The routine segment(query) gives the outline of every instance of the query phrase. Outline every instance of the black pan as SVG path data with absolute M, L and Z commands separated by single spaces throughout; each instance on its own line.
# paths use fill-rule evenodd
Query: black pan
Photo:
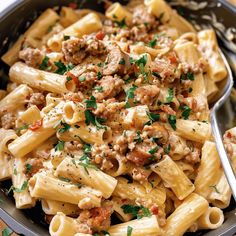
M 169 1 L 180 14 L 196 23 L 202 28 L 211 26 L 214 27 L 218 35 L 221 47 L 224 47 L 228 55 L 236 55 L 236 9 L 229 4 L 226 3 L 225 0 L 217 1 L 212 0 L 204 1 L 197 1 L 197 6 L 201 8 L 196 11 L 193 1 L 186 1 L 187 5 L 184 6 L 176 4 L 177 1 Z M 68 5 L 72 0 L 17 0 L 12 5 L 2 12 L 0 14 L 0 55 L 6 52 L 9 46 L 13 42 L 18 38 L 43 10 L 49 7 Z M 45 236 L 49 235 L 47 226 L 43 219 L 43 213 L 38 204 L 35 208 L 28 210 L 19 210 L 15 208 L 14 202 L 12 197 L 6 196 L 5 191 L 9 188 L 10 182 L 7 181 L 0 184 L 0 196 L 3 200 L 0 204 L 0 216 L 13 230 L 19 234 L 27 236 Z M 198 236 L 196 235 L 214 236 L 218 236 L 222 235 L 227 236 L 233 236 L 236 232 L 236 205 L 233 199 L 229 207 L 223 211 L 226 212 L 224 224 L 218 229 L 210 232 L 204 231 L 196 233 L 186 233 L 185 235 Z M 79 7 L 84 8 L 88 8 L 103 12 L 104 10 L 102 0 L 78 0 L 77 2 Z M 0 62 L 1 73 L 0 88 L 5 88 L 7 81 L 8 66 L 4 65 L 3 62 Z M 231 32 L 232 40 L 228 40 L 227 35 Z M 228 31 L 232 28 L 232 32 Z M 125 3 L 126 1 L 119 1 Z

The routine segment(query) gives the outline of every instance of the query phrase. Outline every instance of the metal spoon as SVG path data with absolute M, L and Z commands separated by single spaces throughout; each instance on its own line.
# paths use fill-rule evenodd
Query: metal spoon
M 224 87 L 221 91 L 217 100 L 211 110 L 211 121 L 212 131 L 215 141 L 216 145 L 226 177 L 231 188 L 234 199 L 236 202 L 236 178 L 228 156 L 224 147 L 222 137 L 222 131 L 220 128 L 218 120 L 217 113 L 221 107 L 226 101 L 230 95 L 233 85 L 233 79 L 232 72 L 228 63 L 222 51 L 220 51 L 220 53 L 224 61 L 228 74 L 226 82 Z

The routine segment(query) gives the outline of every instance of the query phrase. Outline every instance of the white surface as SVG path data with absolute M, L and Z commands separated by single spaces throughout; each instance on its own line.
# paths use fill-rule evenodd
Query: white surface
M 14 2 L 18 0 L 0 0 L 0 12 L 8 6 Z

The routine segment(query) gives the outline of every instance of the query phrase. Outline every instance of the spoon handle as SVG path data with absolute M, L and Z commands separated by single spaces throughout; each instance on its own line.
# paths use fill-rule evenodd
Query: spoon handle
M 236 200 L 236 178 L 229 158 L 226 152 L 224 147 L 223 142 L 219 128 L 216 116 L 216 111 L 217 110 L 213 109 L 211 115 L 211 122 L 212 130 L 216 145 L 221 161 L 226 177 L 231 188 L 232 194 L 234 198 L 235 202 Z

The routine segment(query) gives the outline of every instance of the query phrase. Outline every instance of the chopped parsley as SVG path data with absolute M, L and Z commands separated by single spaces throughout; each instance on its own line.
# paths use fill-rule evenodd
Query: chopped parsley
M 152 112 L 146 112 L 147 116 L 148 116 L 149 120 L 146 124 L 147 125 L 151 125 L 153 122 L 161 120 L 160 119 L 160 114 L 150 113 Z
M 67 65 L 66 66 L 63 62 L 59 61 L 58 62 L 54 62 L 54 64 L 57 68 L 58 69 L 54 72 L 61 75 L 62 75 L 71 70 L 74 68 L 74 65 L 70 63 Z
M 168 96 L 166 98 L 166 102 L 164 103 L 171 103 L 174 97 L 174 92 L 173 88 L 169 88 L 168 91 Z
M 104 236 L 110 236 L 110 233 L 106 231 L 102 230 L 104 231 L 100 231 L 102 232 Z
M 156 159 L 156 156 L 154 154 L 158 151 L 159 147 L 157 146 L 152 149 L 147 152 L 152 156 L 149 158 L 148 157 L 149 161 L 150 159 L 151 161 Z
M 49 65 L 48 66 L 49 58 L 48 56 L 45 56 L 40 66 L 39 65 L 39 69 L 44 70 L 46 70 L 47 69 Z
M 54 146 L 55 151 L 61 151 L 65 148 L 64 147 L 65 142 L 60 140 L 59 140 L 55 147 Z
M 99 117 L 95 117 L 91 111 L 87 110 L 86 109 L 84 113 L 85 115 L 85 121 L 87 125 L 92 124 L 96 126 L 98 130 L 99 129 L 107 129 L 107 126 L 100 124 L 105 121 L 104 119 Z
M 16 192 L 17 193 L 22 193 L 25 189 L 26 191 L 26 189 L 28 186 L 28 181 L 24 181 L 21 187 L 22 188 L 17 188 L 12 185 L 8 191 L 7 194 L 8 194 L 12 191 Z
M 135 142 L 137 143 L 141 143 L 143 140 L 140 134 L 142 133 L 139 131 L 137 131 L 136 134 L 137 135 L 134 139 Z
M 30 173 L 32 169 L 32 165 L 28 163 L 25 165 L 26 170 L 26 174 Z
M 67 76 L 66 79 L 67 81 L 71 81 L 73 79 L 69 76 Z
M 76 163 L 76 162 L 73 158 L 72 163 L 75 165 L 79 164 L 77 165 L 83 166 L 87 174 L 89 174 L 88 170 L 87 169 L 87 168 L 91 168 L 97 170 L 99 169 L 94 165 L 91 162 L 90 156 L 91 154 L 91 145 L 86 143 L 84 143 L 83 148 L 83 152 L 84 152 L 83 156 L 78 160 L 80 161 Z
M 208 186 L 214 189 L 216 193 L 220 194 L 219 190 L 218 190 L 216 185 L 211 185 L 213 186 Z
M 80 76 L 79 79 L 80 82 L 84 82 L 86 79 L 86 77 L 84 76 Z
M 132 234 L 133 228 L 130 226 L 128 226 L 127 229 L 127 236 L 131 236 Z
M 121 58 L 119 62 L 120 65 L 125 65 L 125 59 L 123 58 Z
M 66 35 L 64 35 L 64 39 L 65 41 L 71 38 L 69 37 L 71 36 Z
M 190 72 L 185 73 L 187 74 L 182 74 L 180 78 L 180 80 L 189 80 L 193 81 L 195 78 L 194 79 L 194 74 Z
M 130 63 L 132 64 L 136 64 L 139 68 L 141 72 L 144 77 L 144 79 L 147 79 L 147 74 L 148 76 L 147 72 L 145 72 L 144 68 L 147 62 L 147 54 L 145 54 L 137 60 L 134 60 L 131 56 L 130 59 Z
M 66 123 L 61 120 L 62 121 L 60 121 L 52 128 L 57 129 L 58 129 L 58 131 L 59 133 L 63 133 L 69 130 L 71 127 L 70 125 Z
M 2 236 L 10 236 L 13 232 L 9 227 L 5 227 L 7 228 L 4 228 L 2 232 Z
M 149 47 L 154 48 L 156 46 L 157 40 L 155 37 L 154 39 L 149 42 L 148 45 Z
M 188 119 L 191 112 L 191 110 L 189 106 L 185 105 L 186 106 L 181 107 L 183 111 L 182 113 L 182 117 L 186 120 Z
M 59 181 L 60 180 L 68 183 L 72 181 L 71 180 L 62 176 L 58 176 Z
M 115 20 L 117 21 L 114 21 L 114 22 L 118 27 L 123 28 L 127 26 L 125 19 L 125 18 L 120 21 Z
M 24 125 L 16 129 L 16 133 L 18 133 L 19 135 L 20 131 L 30 128 L 29 127 L 29 125 Z
M 95 90 L 99 92 L 102 92 L 103 91 L 103 87 L 101 86 L 95 86 L 94 89 Z
M 99 71 L 97 74 L 98 81 L 99 80 L 103 79 L 101 78 L 103 77 L 101 72 Z
M 96 109 L 97 108 L 96 99 L 94 96 L 91 96 L 90 99 L 89 99 L 85 101 L 86 105 L 86 108 L 95 108 Z
M 174 115 L 168 115 L 168 121 L 171 126 L 175 131 L 176 129 L 176 116 Z
M 164 151 L 166 154 L 170 154 L 169 153 L 171 149 L 171 145 L 169 143 L 168 146 L 164 148 Z
M 13 174 L 16 175 L 17 175 L 17 171 L 14 167 Z
M 135 206 L 127 204 L 123 205 L 120 207 L 122 208 L 124 213 L 126 214 L 130 214 L 134 217 L 138 219 L 140 219 L 144 217 L 151 217 L 151 214 L 148 208 L 145 208 L 145 207 L 141 205 L 142 206 Z
M 91 163 L 91 160 L 89 156 L 85 155 L 83 155 L 79 160 L 81 161 L 77 163 L 79 164 L 77 165 L 83 166 L 85 170 L 87 173 L 88 174 L 89 174 L 87 168 L 95 169 L 96 170 L 100 170 L 95 165 Z
M 137 88 L 138 87 L 134 85 L 126 91 L 126 108 L 127 108 L 131 107 L 129 101 L 127 100 L 132 99 L 133 99 L 135 95 L 134 94 L 134 93 Z

